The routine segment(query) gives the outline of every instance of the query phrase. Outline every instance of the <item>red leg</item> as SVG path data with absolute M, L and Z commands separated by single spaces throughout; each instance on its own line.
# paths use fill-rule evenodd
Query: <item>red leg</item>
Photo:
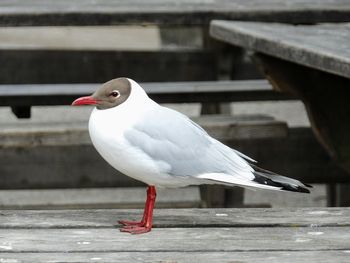
M 136 222 L 120 221 L 119 222 L 125 225 L 125 226 L 120 229 L 120 231 L 125 232 L 127 232 L 133 234 L 138 234 L 145 233 L 151 231 L 153 218 L 153 212 L 156 196 L 156 188 L 153 186 L 148 186 L 147 193 L 147 197 L 146 201 L 145 208 L 142 220 L 140 222 Z
M 121 220 L 117 222 L 125 226 L 142 226 L 144 225 L 146 221 L 148 208 L 150 200 L 148 192 L 150 191 L 148 190 L 147 191 L 147 195 L 144 209 L 143 216 L 141 220 L 142 221 L 133 221 Z M 149 189 L 149 187 L 147 188 Z

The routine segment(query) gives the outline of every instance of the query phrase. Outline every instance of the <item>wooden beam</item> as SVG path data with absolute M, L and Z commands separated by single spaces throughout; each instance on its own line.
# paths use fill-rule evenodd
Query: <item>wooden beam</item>
M 350 6 L 346 1 L 338 0 L 328 1 L 310 0 L 298 2 L 291 1 L 287 4 L 283 1 L 266 0 L 262 2 L 258 0 L 241 1 L 235 0 L 222 2 L 218 0 L 209 1 L 183 1 L 176 4 L 172 0 L 146 2 L 138 0 L 124 1 L 117 1 L 107 0 L 100 2 L 77 0 L 65 1 L 43 0 L 14 2 L 2 1 L 0 5 L 0 24 L 4 26 L 21 26 L 86 25 L 139 24 L 196 25 L 208 24 L 213 19 L 241 20 L 296 23 L 338 22 L 349 20 Z

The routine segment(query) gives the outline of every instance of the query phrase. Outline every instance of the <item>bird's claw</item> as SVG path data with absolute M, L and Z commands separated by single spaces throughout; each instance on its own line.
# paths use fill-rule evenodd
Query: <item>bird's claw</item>
M 135 226 L 125 226 L 120 229 L 121 232 L 126 232 L 132 234 L 139 234 L 146 233 L 150 231 L 151 231 L 151 227 L 147 226 L 137 226 L 133 225 Z

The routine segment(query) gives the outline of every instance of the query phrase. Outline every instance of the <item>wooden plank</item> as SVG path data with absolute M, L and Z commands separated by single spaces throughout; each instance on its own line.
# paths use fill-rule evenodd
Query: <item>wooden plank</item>
M 143 208 L 145 203 L 146 195 L 146 187 L 129 187 L 127 188 L 106 188 L 54 189 L 46 190 L 48 189 L 12 190 L 4 190 L 0 191 L 0 209 L 71 209 L 94 208 L 98 209 L 105 208 Z M 157 200 L 156 207 L 161 208 L 167 207 L 176 208 L 200 207 L 201 203 L 198 186 L 176 189 L 158 189 L 157 194 Z
M 345 0 L 333 0 L 321 1 L 317 0 L 285 1 L 267 0 L 263 2 L 256 0 L 243 1 L 237 0 L 189 1 L 182 0 L 175 3 L 171 0 L 146 2 L 138 0 L 126 1 L 114 1 L 110 0 L 101 2 L 78 0 L 67 0 L 61 1 L 47 0 L 15 1 L 5 0 L 0 3 L 0 24 L 5 26 L 52 25 L 98 25 L 150 23 L 176 25 L 208 24 L 211 19 L 248 20 L 277 21 L 295 23 L 313 23 L 323 21 L 348 21 L 350 10 L 350 3 Z
M 225 227 L 231 227 L 238 228 L 242 227 L 269 228 L 272 233 L 271 227 L 304 227 L 309 228 L 309 231 L 322 231 L 323 227 L 350 227 L 350 208 L 289 208 L 288 210 L 283 208 L 247 208 L 243 209 L 239 208 L 228 208 L 198 209 L 195 208 L 191 209 L 156 209 L 154 215 L 154 226 L 158 228 L 165 228 L 174 227 L 181 228 Z M 98 210 L 2 210 L 0 216 L 0 229 L 4 229 L 51 228 L 62 228 L 66 229 L 77 228 L 112 228 L 116 225 L 116 220 L 127 219 L 139 219 L 142 215 L 142 211 L 134 209 L 100 209 Z
M 216 66 L 214 54 L 208 51 L 198 50 L 147 51 L 114 51 L 72 50 L 20 50 L 0 50 L 0 83 L 5 84 L 29 84 L 34 83 L 38 84 L 73 83 L 101 83 L 119 76 L 127 76 L 138 81 L 152 82 L 159 81 L 179 81 L 216 80 Z
M 258 251 L 240 252 L 236 251 L 232 252 L 209 252 L 205 251 L 195 252 L 138 252 L 134 251 L 130 252 L 107 252 L 67 253 L 68 252 L 59 253 L 1 253 L 1 259 L 5 262 L 67 262 L 71 263 L 84 262 L 156 262 L 193 262 L 194 259 L 199 262 L 210 262 L 214 263 L 231 262 L 241 262 L 252 263 L 256 262 L 267 263 L 293 263 L 297 262 L 302 263 L 308 263 L 312 262 L 325 263 L 333 262 L 342 263 L 348 263 L 350 250 L 331 250 L 329 251 Z
M 140 186 L 144 184 L 117 172 L 102 159 L 91 144 L 85 126 L 84 131 L 75 130 L 73 123 L 68 131 L 61 130 L 63 134 L 59 134 L 59 126 L 57 126 L 57 133 L 51 136 L 30 135 L 30 128 L 25 128 L 27 135 L 23 133 L 17 134 L 18 142 L 15 136 L 11 139 L 1 136 L 1 143 L 13 141 L 11 146 L 0 148 L 1 189 L 36 188 L 94 187 L 123 187 Z M 240 139 L 225 141 L 228 145 L 259 161 L 260 166 L 277 172 L 284 175 L 292 177 L 311 183 L 322 183 L 349 182 L 350 178 L 349 174 L 335 164 L 317 142 L 309 128 L 302 129 L 289 129 L 287 137 L 273 138 Z M 67 140 L 72 145 L 67 145 Z
M 273 91 L 271 86 L 266 80 L 245 80 L 243 81 L 201 81 L 189 82 L 141 83 L 141 85 L 146 91 L 151 98 L 160 103 L 182 103 L 205 102 L 223 102 L 254 101 L 277 100 L 291 100 L 296 98 L 281 92 Z M 0 85 L 0 106 L 25 106 L 30 105 L 34 106 L 43 105 L 69 105 L 75 98 L 93 93 L 101 84 L 24 84 L 20 85 L 6 84 Z
M 82 145 L 91 144 L 88 132 L 87 122 L 54 122 L 52 123 L 28 123 L 9 125 L 0 129 L 0 139 L 2 142 L 2 147 L 26 147 L 63 145 L 61 146 Z M 212 136 L 220 140 L 256 138 L 285 138 L 288 132 L 288 128 L 285 122 L 275 120 L 271 117 L 264 115 L 239 115 L 235 116 L 217 115 L 206 115 L 208 116 L 192 117 L 193 121 L 197 123 L 201 126 Z
M 201 251 L 210 252 L 259 251 L 274 250 L 300 251 L 339 250 L 350 250 L 350 227 L 331 227 L 313 228 L 309 227 L 271 228 L 257 228 L 253 227 L 239 228 L 231 228 L 227 227 L 221 228 L 207 227 L 205 228 L 155 228 L 149 233 L 145 235 L 131 235 L 121 232 L 116 228 L 84 229 L 0 229 L 0 248 L 0 252 L 10 252 L 14 253 L 25 252 L 127 252 L 150 252 L 154 251 L 161 252 L 197 252 Z
M 142 183 L 122 175 L 110 166 L 100 157 L 91 144 L 87 129 L 87 123 L 46 123 L 29 124 L 24 123 L 13 126 L 7 125 L 0 129 L 0 140 L 2 144 L 0 148 L 1 155 L 0 162 L 2 181 L 0 188 L 4 189 L 13 188 L 30 188 L 85 187 L 140 186 Z M 204 117 L 195 120 L 217 138 L 223 140 L 234 137 L 242 139 L 253 138 L 268 138 L 272 136 L 276 138 L 285 138 L 288 131 L 286 123 L 274 121 L 270 117 L 256 116 L 238 116 L 234 117 L 216 116 Z
M 336 24 L 314 25 L 295 26 L 282 24 L 277 24 L 250 22 L 214 21 L 211 24 L 211 35 L 217 39 L 230 43 L 234 45 L 253 50 L 299 64 L 349 78 L 350 78 L 350 28 L 349 24 Z

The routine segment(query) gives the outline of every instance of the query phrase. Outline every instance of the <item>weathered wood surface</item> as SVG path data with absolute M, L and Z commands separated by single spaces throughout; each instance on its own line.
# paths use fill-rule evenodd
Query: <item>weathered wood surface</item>
M 350 227 L 349 223 L 350 209 L 328 208 L 312 209 L 155 209 L 155 227 L 150 233 L 134 236 L 119 232 L 115 224 L 117 219 L 141 217 L 142 211 L 138 210 L 30 210 L 18 211 L 14 210 L 0 211 L 0 259 L 5 262 L 43 262 L 49 260 L 53 262 L 115 262 L 124 261 L 142 262 L 146 261 L 177 262 L 191 262 L 195 259 L 204 262 L 308 262 L 347 262 L 350 251 Z
M 130 252 L 90 252 L 78 253 L 80 252 L 68 253 L 63 252 L 61 253 L 53 252 L 47 253 L 1 253 L 1 259 L 5 262 L 50 262 L 54 263 L 69 262 L 75 263 L 86 262 L 147 262 L 184 262 L 193 263 L 194 259 L 198 262 L 223 263 L 224 262 L 245 262 L 278 263 L 282 262 L 287 263 L 308 263 L 312 262 L 323 263 L 335 262 L 340 263 L 348 263 L 350 250 L 338 250 L 336 251 L 273 251 L 225 252 L 208 252 L 204 251 L 196 252 L 146 252 L 138 252 L 134 251 Z
M 154 226 L 157 228 L 182 227 L 180 228 L 194 227 L 198 228 L 205 227 L 307 227 L 316 231 L 318 228 L 327 227 L 350 227 L 350 208 L 294 208 L 282 209 L 260 208 L 248 208 L 244 209 L 234 208 L 219 208 L 215 209 L 156 209 L 154 215 Z M 2 210 L 0 214 L 0 229 L 46 229 L 92 228 L 113 228 L 116 224 L 117 220 L 128 218 L 133 219 L 138 219 L 142 214 L 142 210 L 136 209 L 99 209 L 97 210 Z
M 282 24 L 261 23 L 253 22 L 212 21 L 210 30 L 213 37 L 231 44 L 266 54 L 285 60 L 345 77 L 350 78 L 350 24 L 332 24 L 295 26 Z
M 210 20 L 215 19 L 277 21 L 295 23 L 312 23 L 324 21 L 349 21 L 350 5 L 347 0 L 304 0 L 298 1 L 268 0 L 264 1 L 252 0 L 239 0 L 187 1 L 183 0 L 174 2 L 170 0 L 141 1 L 137 0 L 129 1 L 86 1 L 82 0 L 46 1 L 42 0 L 20 1 L 1 1 L 0 8 L 0 24 L 5 26 L 32 25 L 97 25 L 150 23 L 176 25 L 199 25 L 208 24 Z
M 274 91 L 269 83 L 264 80 L 246 80 L 242 81 L 207 81 L 185 82 L 147 83 L 141 83 L 141 85 L 146 91 L 151 98 L 160 103 L 181 103 L 204 102 L 222 102 L 245 101 L 282 100 L 290 100 L 296 98 L 286 94 Z M 6 85 L 0 85 L 0 106 L 19 106 L 52 105 L 69 105 L 72 101 L 78 97 L 91 94 L 101 85 L 99 84 L 40 84 Z
M 198 228 L 178 228 L 166 228 L 154 229 L 149 234 L 140 236 L 132 236 L 122 233 L 118 229 L 108 228 L 74 230 L 70 229 L 0 229 L 0 234 L 3 244 L 10 243 L 10 249 L 0 247 L 0 251 L 10 251 L 14 253 L 29 252 L 106 252 L 159 251 L 190 252 L 201 251 L 222 252 L 268 250 L 314 251 L 325 250 L 350 250 L 350 227 L 324 227 L 320 228 L 302 227 L 292 227 L 258 228 L 250 227 L 242 228 L 238 227 L 232 228 L 228 227 L 218 228 L 214 227 Z

